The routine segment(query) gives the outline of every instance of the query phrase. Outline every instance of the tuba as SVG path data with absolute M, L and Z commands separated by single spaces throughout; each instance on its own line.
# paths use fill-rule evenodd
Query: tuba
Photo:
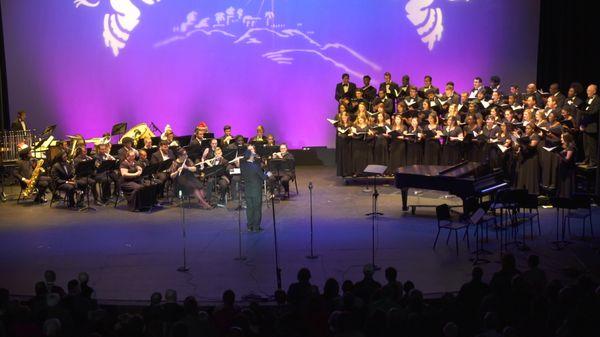
M 121 144 L 124 138 L 128 137 L 133 139 L 134 141 L 134 147 L 135 147 L 140 139 L 143 139 L 147 137 L 157 137 L 154 133 L 146 123 L 142 123 L 135 126 L 129 130 L 120 138 L 119 143 L 120 144 Z
M 39 175 L 44 172 L 43 165 L 45 160 L 41 159 L 39 159 L 36 166 L 32 173 L 29 184 L 25 188 L 22 193 L 25 198 L 29 198 L 29 197 L 32 193 L 38 180 L 39 180 Z

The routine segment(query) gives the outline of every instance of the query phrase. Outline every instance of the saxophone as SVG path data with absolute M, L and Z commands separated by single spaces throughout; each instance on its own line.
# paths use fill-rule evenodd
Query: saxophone
M 29 198 L 29 197 L 32 193 L 39 178 L 39 175 L 44 172 L 43 166 L 44 162 L 44 160 L 43 159 L 39 159 L 35 168 L 33 172 L 32 173 L 30 180 L 28 184 L 22 193 L 25 198 Z

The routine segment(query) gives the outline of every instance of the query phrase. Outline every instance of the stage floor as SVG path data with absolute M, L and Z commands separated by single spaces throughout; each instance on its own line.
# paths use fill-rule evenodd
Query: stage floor
M 242 233 L 242 249 L 247 261 L 233 260 L 238 254 L 238 212 L 231 209 L 216 209 L 208 211 L 195 208 L 185 210 L 189 273 L 181 273 L 176 270 L 182 263 L 182 211 L 175 205 L 150 213 L 131 213 L 121 208 L 103 207 L 94 212 L 84 213 L 45 205 L 17 204 L 12 200 L 0 205 L 0 287 L 9 288 L 12 294 L 28 295 L 33 293 L 34 283 L 42 279 L 44 270 L 55 269 L 62 287 L 80 271 L 87 271 L 99 299 L 132 301 L 149 299 L 151 292 L 172 288 L 178 290 L 180 298 L 194 294 L 202 303 L 219 300 L 224 289 L 233 288 L 240 298 L 246 295 L 270 296 L 276 288 L 273 224 L 271 208 L 263 207 L 263 233 Z M 371 211 L 371 194 L 359 185 L 346 186 L 335 174 L 335 167 L 298 167 L 299 195 L 275 204 L 279 247 L 279 256 L 284 288 L 294 281 L 299 267 L 309 267 L 312 273 L 312 282 L 322 287 L 327 278 L 359 280 L 363 265 L 371 261 L 371 219 L 364 214 Z M 419 208 L 416 215 L 401 211 L 399 190 L 389 185 L 379 187 L 379 210 L 385 214 L 379 218 L 375 229 L 376 243 L 376 263 L 382 267 L 395 266 L 401 281 L 412 280 L 420 290 L 428 294 L 455 291 L 469 278 L 472 265 L 464 242 L 460 242 L 460 255 L 456 257 L 453 239 L 448 247 L 442 234 L 436 250 L 431 250 L 437 229 L 434 209 Z M 542 263 L 550 278 L 559 278 L 568 281 L 580 272 L 586 272 L 597 279 L 600 274 L 599 239 L 584 241 L 573 239 L 573 244 L 561 251 L 552 250 L 551 242 L 555 237 L 555 210 L 541 208 L 542 236 L 528 241 L 532 251 L 521 252 L 513 246 L 509 249 L 517 256 L 519 267 L 524 270 L 526 257 L 532 253 L 540 255 Z M 315 252 L 320 257 L 313 260 L 304 258 L 309 252 L 309 181 L 313 182 Z M 427 192 L 416 197 L 413 192 L 408 203 L 459 203 L 457 198 L 444 199 L 441 193 Z M 494 234 L 490 231 L 490 243 L 485 246 L 496 253 L 488 257 L 494 262 L 499 258 Z M 496 262 L 483 265 L 486 280 L 500 265 Z M 594 209 L 596 236 L 600 235 L 598 207 Z M 580 224 L 573 224 L 573 235 L 582 233 Z M 377 280 L 384 282 L 383 270 L 375 274 Z M 246 216 L 242 212 L 242 228 Z

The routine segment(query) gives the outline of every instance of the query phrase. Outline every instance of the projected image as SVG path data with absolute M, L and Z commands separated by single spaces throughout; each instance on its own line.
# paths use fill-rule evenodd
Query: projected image
M 537 45 L 538 1 L 436 0 L 384 0 L 375 2 L 358 0 L 122 0 L 13 1 L 2 0 L 11 114 L 21 109 L 27 110 L 39 130 L 50 124 L 58 124 L 57 136 L 79 133 L 87 137 L 98 137 L 117 122 L 152 123 L 162 128 L 168 123 L 178 135 L 191 134 L 193 126 L 204 120 L 217 135 L 224 124 L 234 125 L 234 132 L 250 136 L 259 124 L 291 147 L 333 145 L 334 133 L 326 119 L 335 113 L 334 89 L 342 73 L 349 73 L 353 82 L 360 84 L 363 75 L 371 75 L 375 87 L 382 81 L 384 72 L 391 72 L 396 82 L 406 73 L 415 85 L 422 85 L 423 75 L 431 75 L 438 86 L 452 79 L 458 90 L 469 90 L 474 76 L 500 75 L 504 83 L 523 84 L 535 78 Z

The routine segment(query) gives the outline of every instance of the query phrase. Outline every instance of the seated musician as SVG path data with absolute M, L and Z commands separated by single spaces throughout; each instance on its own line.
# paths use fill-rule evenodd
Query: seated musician
M 210 146 L 208 148 L 204 149 L 201 159 L 203 161 L 214 158 L 215 154 L 215 151 L 217 147 L 218 143 L 217 139 L 212 138 L 210 142 Z
M 108 144 L 100 144 L 97 148 L 97 153 L 95 158 L 96 162 L 96 167 L 97 171 L 95 177 L 96 183 L 100 185 L 101 189 L 101 203 L 107 203 L 110 198 L 111 194 L 111 182 L 114 182 L 115 186 L 115 195 L 118 195 L 119 188 L 118 183 L 118 176 L 115 171 L 111 169 L 107 170 L 99 171 L 98 170 L 105 161 L 117 161 L 113 156 L 109 154 L 109 148 Z
M 294 163 L 294 159 L 293 155 L 289 152 L 286 144 L 280 144 L 280 151 L 273 153 L 273 159 L 281 159 L 287 162 L 283 165 L 283 170 L 272 170 L 273 175 L 268 178 L 271 185 L 274 185 L 279 179 L 280 185 L 278 186 L 279 190 L 279 193 L 289 197 L 289 181 L 295 177 Z
M 212 190 L 215 186 L 219 186 L 219 200 L 217 203 L 217 207 L 225 207 L 226 196 L 230 183 L 230 179 L 228 176 L 228 161 L 223 157 L 223 153 L 221 148 L 217 147 L 214 151 L 214 156 L 212 160 L 212 167 L 222 167 L 222 170 L 218 170 L 216 175 L 212 176 L 207 179 L 207 185 L 206 200 L 210 203 L 212 195 Z
M 266 143 L 265 146 L 276 146 L 276 144 L 274 136 L 272 134 L 268 134 L 266 139 Z
M 73 166 L 77 175 L 76 177 L 76 181 L 78 188 L 85 192 L 91 191 L 94 199 L 95 204 L 99 205 L 103 205 L 99 198 L 98 193 L 96 186 L 95 176 L 93 171 L 86 175 L 82 175 L 78 173 L 78 167 L 83 163 L 88 162 L 93 160 L 93 158 L 87 155 L 87 149 L 84 145 L 77 148 L 75 157 L 73 160 Z
M 256 131 L 256 135 L 250 139 L 250 142 L 265 142 L 266 140 L 264 134 L 264 128 L 262 125 L 258 125 Z
M 149 162 L 147 151 L 145 149 L 141 149 L 140 151 L 139 149 L 139 157 L 137 163 L 143 170 L 146 166 L 147 168 L 150 164 L 150 160 Z
M 168 140 L 161 140 L 159 150 L 154 153 L 151 158 L 150 163 L 153 164 L 157 164 L 170 159 L 173 160 L 175 159 L 173 152 L 169 147 L 169 143 Z M 156 177 L 159 181 L 158 191 L 159 195 L 163 195 L 165 182 L 169 179 L 169 174 L 165 172 L 157 172 Z
M 180 148 L 177 155 L 177 159 L 173 161 L 170 171 L 170 178 L 173 180 L 177 190 L 181 191 L 184 195 L 188 196 L 193 194 L 197 199 L 200 205 L 204 209 L 212 209 L 212 207 L 205 201 L 201 183 L 194 174 L 196 171 L 196 167 L 188 157 L 185 148 Z
M 128 204 L 128 209 L 133 211 L 140 209 L 141 203 L 139 193 L 143 186 L 141 180 L 142 168 L 135 162 L 136 152 L 132 150 L 129 150 L 124 160 L 120 164 L 120 174 L 121 178 L 120 187 L 123 192 Z
M 22 110 L 17 112 L 17 118 L 11 125 L 11 130 L 14 131 L 25 131 L 29 130 L 27 125 L 26 122 L 26 112 Z
M 223 129 L 224 130 L 224 134 L 220 139 L 221 147 L 225 148 L 225 147 L 229 146 L 233 139 L 231 127 L 230 125 L 225 125 Z
M 19 159 L 16 163 L 16 167 L 13 174 L 20 184 L 22 189 L 25 189 L 31 183 L 32 174 L 37 165 L 37 160 L 32 159 L 30 150 L 32 149 L 28 147 L 19 152 Z M 35 188 L 38 190 L 34 201 L 38 203 L 46 203 L 45 193 L 50 183 L 50 178 L 42 173 L 45 171 L 41 171 L 35 183 Z
M 150 137 L 145 137 L 144 140 L 144 144 L 143 149 L 145 149 L 147 151 L 157 147 L 152 144 L 152 138 Z
M 75 179 L 73 166 L 67 162 L 68 157 L 67 152 L 63 151 L 56 157 L 56 161 L 51 170 L 51 174 L 52 180 L 57 191 L 65 191 L 69 207 L 75 207 L 75 194 L 78 189 Z
M 245 151 L 245 148 L 246 146 L 244 137 L 242 135 L 238 135 L 234 137 L 234 142 L 230 143 L 227 147 L 227 149 L 234 150 L 238 149 L 241 151 Z
M 123 147 L 118 151 L 118 157 L 120 161 L 126 160 L 125 159 L 129 151 L 134 151 L 136 158 L 138 155 L 138 151 L 135 149 L 133 144 L 134 142 L 133 138 L 128 137 L 124 137 L 122 141 L 122 143 Z
M 165 139 L 166 139 L 169 145 L 169 147 L 173 147 L 178 148 L 179 146 L 179 144 L 177 140 L 175 140 L 175 136 L 172 130 L 168 130 L 165 135 Z
M 193 135 L 189 145 L 192 146 L 200 146 L 205 139 L 206 141 L 205 135 L 208 131 L 208 128 L 206 124 L 207 123 L 201 122 L 196 127 Z

